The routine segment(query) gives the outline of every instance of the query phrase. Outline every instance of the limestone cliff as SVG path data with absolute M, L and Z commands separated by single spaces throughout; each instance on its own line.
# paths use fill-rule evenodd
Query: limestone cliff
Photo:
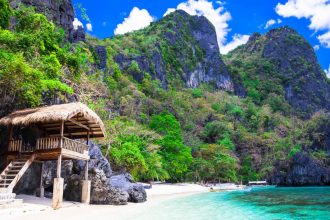
M 283 27 L 270 30 L 267 34 L 263 35 L 256 33 L 251 36 L 248 42 L 244 45 L 231 52 L 226 58 L 227 65 L 240 76 L 239 82 L 245 83 L 245 87 L 248 91 L 247 94 L 252 96 L 253 90 L 257 90 L 261 96 L 258 101 L 264 102 L 272 94 L 283 96 L 287 102 L 291 105 L 294 110 L 294 114 L 303 117 L 308 117 L 312 115 L 316 112 L 323 109 L 330 110 L 330 84 L 319 64 L 313 48 L 298 32 L 288 27 Z M 258 84 L 253 88 L 247 84 L 253 80 Z M 247 76 L 242 76 L 243 72 L 251 74 Z
M 13 8 L 17 8 L 21 3 L 25 5 L 34 7 L 36 11 L 43 14 L 47 16 L 48 19 L 58 26 L 63 28 L 67 35 L 69 41 L 73 41 L 75 36 L 77 35 L 76 31 L 74 30 L 73 23 L 75 15 L 73 5 L 71 0 L 8 0 Z
M 109 50 L 113 51 L 113 59 L 120 67 L 122 71 L 132 75 L 137 81 L 141 82 L 145 74 L 151 75 L 153 79 L 158 79 L 165 89 L 169 84 L 176 85 L 181 84 L 186 87 L 195 88 L 204 83 L 212 85 L 217 89 L 223 89 L 229 91 L 234 91 L 234 86 L 227 68 L 221 59 L 215 30 L 213 25 L 203 16 L 191 16 L 184 11 L 178 10 L 168 15 L 162 19 L 153 23 L 148 27 L 142 30 L 114 37 L 112 42 L 118 42 L 122 47 L 117 47 L 117 45 L 108 45 Z M 133 68 L 132 63 L 137 63 L 137 68 Z M 128 53 L 126 51 L 133 51 Z

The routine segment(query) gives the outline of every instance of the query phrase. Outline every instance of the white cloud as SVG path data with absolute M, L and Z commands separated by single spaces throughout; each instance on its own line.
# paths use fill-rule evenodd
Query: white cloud
M 74 18 L 73 25 L 74 29 L 77 30 L 79 26 L 83 27 L 83 25 L 81 21 L 80 22 L 78 18 Z
M 119 23 L 114 31 L 115 35 L 122 34 L 123 34 L 144 28 L 148 26 L 154 19 L 149 13 L 146 9 L 141 9 L 141 11 L 138 7 L 134 7 L 131 11 L 128 17 L 124 19 L 124 20 L 120 25 Z
M 316 51 L 317 51 L 321 48 L 320 47 L 319 45 L 315 45 L 314 47 L 313 45 L 313 49 Z
M 91 32 L 93 30 L 92 25 L 91 23 L 87 23 L 86 26 L 87 31 Z
M 276 24 L 281 24 L 282 22 L 282 20 L 281 19 L 273 20 L 275 19 L 271 19 L 269 20 L 268 20 L 264 28 L 265 29 L 267 29 L 272 26 Z
M 226 54 L 239 46 L 244 44 L 248 41 L 250 36 L 249 35 L 245 35 L 235 34 L 233 37 L 232 41 L 228 43 L 222 47 L 220 49 L 221 54 Z
M 299 19 L 302 18 L 309 19 L 310 23 L 309 28 L 315 32 L 322 31 L 326 31 L 317 37 L 321 44 L 326 47 L 330 48 L 330 4 L 329 0 L 288 0 L 285 4 L 278 3 L 275 10 L 280 16 L 287 17 L 295 17 Z
M 277 23 L 278 22 L 273 19 L 269 19 L 271 20 L 268 20 L 265 26 L 265 29 L 267 29 L 271 26 Z
M 222 48 L 225 44 L 227 35 L 230 30 L 229 27 L 228 22 L 231 18 L 231 16 L 229 12 L 224 8 L 224 5 L 222 1 L 218 1 L 216 2 L 219 7 L 214 7 L 213 3 L 211 1 L 205 0 L 188 0 L 188 1 L 180 3 L 177 7 L 176 9 L 172 8 L 169 8 L 164 15 L 165 16 L 170 13 L 176 10 L 183 10 L 187 12 L 188 14 L 193 15 L 204 16 L 215 26 L 215 30 L 216 30 L 219 47 Z
M 177 10 L 174 8 L 168 8 L 164 15 L 162 16 L 165 16 Z
M 324 34 L 317 36 L 317 37 L 321 44 L 328 48 L 330 48 L 330 30 Z
M 330 64 L 328 70 L 324 70 L 328 78 L 330 78 Z

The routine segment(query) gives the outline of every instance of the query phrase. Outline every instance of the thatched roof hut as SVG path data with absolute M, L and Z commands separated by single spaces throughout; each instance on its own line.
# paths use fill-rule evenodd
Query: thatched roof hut
M 103 123 L 97 114 L 90 109 L 85 105 L 81 103 L 71 103 L 65 104 L 55 105 L 31 109 L 18 110 L 6 116 L 0 120 L 0 125 L 11 126 L 23 126 L 36 125 L 44 130 L 51 135 L 54 131 L 58 132 L 56 131 L 60 128 L 60 124 L 63 120 L 68 131 L 68 135 L 72 137 L 77 138 L 85 137 L 86 130 L 90 130 L 89 134 L 91 138 L 100 138 L 105 137 L 105 131 Z

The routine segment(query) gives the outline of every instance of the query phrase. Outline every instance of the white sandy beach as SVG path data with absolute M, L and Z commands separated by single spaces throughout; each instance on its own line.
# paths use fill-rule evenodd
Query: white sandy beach
M 42 199 L 31 196 L 23 195 L 16 196 L 19 199 L 23 199 L 24 202 L 21 207 L 6 209 L 0 209 L 1 219 L 8 220 L 24 219 L 25 220 L 37 220 L 41 219 L 46 220 L 57 220 L 61 219 L 80 220 L 100 220 L 104 219 L 119 220 L 133 219 L 142 214 L 155 207 L 160 203 L 167 200 L 199 193 L 208 192 L 209 188 L 194 184 L 181 183 L 183 184 L 157 184 L 153 185 L 152 189 L 146 189 L 148 195 L 147 202 L 138 204 L 132 203 L 123 206 L 101 205 L 85 205 L 78 203 L 65 201 L 63 204 L 63 208 L 59 210 L 53 210 L 51 207 L 51 200 L 46 198 Z

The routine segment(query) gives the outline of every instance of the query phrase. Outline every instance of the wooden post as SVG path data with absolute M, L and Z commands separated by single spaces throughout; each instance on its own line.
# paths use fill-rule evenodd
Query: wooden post
M 87 159 L 85 166 L 84 174 L 85 180 L 88 180 L 88 161 Z
M 62 178 L 56 178 L 54 179 L 53 190 L 53 198 L 52 205 L 53 209 L 57 209 L 61 208 L 63 199 L 63 193 L 64 183 L 64 179 Z
M 91 181 L 85 180 L 83 181 L 82 182 L 82 195 L 81 199 L 82 203 L 89 204 L 90 202 L 91 185 Z
M 90 202 L 91 185 L 91 181 L 88 180 L 88 160 L 86 160 L 84 174 L 84 181 L 82 181 L 82 197 L 81 199 L 82 203 L 89 204 Z M 87 137 L 86 144 L 88 145 L 90 134 L 89 130 L 87 130 Z
M 61 178 L 61 169 L 62 155 L 60 154 L 58 155 L 57 166 L 57 178 L 54 179 L 53 190 L 53 200 L 52 207 L 55 209 L 57 209 L 61 208 L 63 199 L 64 178 Z M 64 128 L 64 121 L 61 122 L 60 137 L 60 148 L 64 147 L 63 146 Z
M 61 121 L 60 135 L 61 139 L 60 142 L 60 148 L 64 147 L 63 146 L 63 142 L 64 132 L 64 121 Z
M 42 162 L 41 165 L 41 170 L 40 185 L 40 198 L 44 198 L 44 193 L 43 178 L 44 166 L 44 162 Z
M 7 151 L 11 150 L 9 149 L 10 145 L 10 141 L 12 140 L 13 134 L 13 126 L 14 125 L 10 124 L 8 129 L 9 133 L 8 136 Z
M 89 143 L 90 133 L 88 129 L 87 134 L 87 139 L 86 143 L 88 146 Z
M 61 178 L 61 169 L 62 155 L 60 154 L 58 155 L 57 166 L 57 178 Z
M 57 178 L 61 178 L 61 169 L 62 155 L 60 155 L 62 154 L 58 155 L 57 168 Z M 63 140 L 64 134 L 63 136 L 64 132 L 64 121 L 61 121 L 60 136 L 61 137 L 60 142 L 60 148 L 63 148 Z

